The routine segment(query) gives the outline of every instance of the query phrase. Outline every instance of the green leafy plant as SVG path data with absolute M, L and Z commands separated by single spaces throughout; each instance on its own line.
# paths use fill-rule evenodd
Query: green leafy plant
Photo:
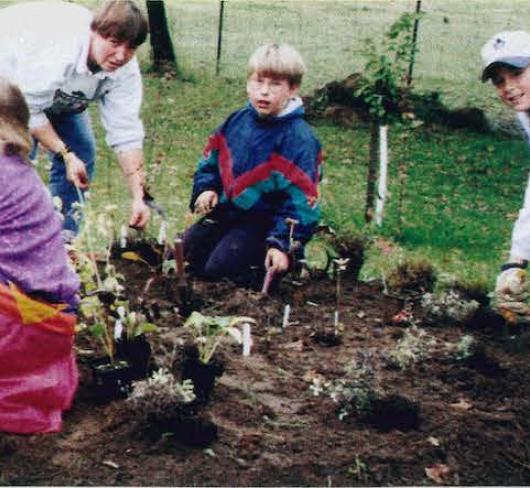
M 407 368 L 418 362 L 431 356 L 437 344 L 436 339 L 424 330 L 414 325 L 405 330 L 403 337 L 399 340 L 395 348 L 385 354 L 385 358 L 389 365 L 402 370 Z
M 403 13 L 392 25 L 384 35 L 382 45 L 378 46 L 373 39 L 366 39 L 364 49 L 362 53 L 366 60 L 362 77 L 359 81 L 359 86 L 354 94 L 362 98 L 368 105 L 370 113 L 375 120 L 385 124 L 395 120 L 400 114 L 398 107 L 405 91 L 407 86 L 407 71 L 415 53 L 413 41 L 413 27 L 414 21 L 418 14 Z
M 110 261 L 112 243 L 114 239 L 114 228 L 112 216 L 115 210 L 115 206 L 107 206 L 102 212 L 96 213 L 87 200 L 81 200 L 84 212 L 84 220 L 79 234 L 72 247 L 75 267 L 79 274 L 81 282 L 82 296 L 79 307 L 82 324 L 100 344 L 112 364 L 115 360 L 116 348 L 115 340 L 122 336 L 122 330 L 125 330 L 127 339 L 131 339 L 143 333 L 157 331 L 156 325 L 148 322 L 143 314 L 132 311 L 129 302 L 123 295 L 125 288 L 122 284 L 125 278 Z M 100 244 L 96 252 L 96 241 Z
M 134 382 L 132 391 L 127 401 L 133 408 L 135 412 L 139 412 L 145 418 L 152 416 L 159 417 L 170 416 L 177 407 L 184 404 L 188 404 L 194 401 L 196 397 L 193 390 L 193 384 L 190 379 L 178 382 L 170 371 L 164 368 L 162 368 L 152 373 L 150 377 L 144 380 Z
M 473 336 L 469 334 L 464 334 L 461 338 L 457 346 L 456 357 L 459 360 L 464 360 L 469 358 L 473 356 L 476 352 L 476 348 L 477 346 L 476 341 Z
M 319 396 L 322 393 L 326 393 L 333 401 L 339 405 L 338 417 L 341 421 L 354 413 L 359 414 L 363 414 L 369 411 L 373 402 L 382 396 L 375 372 L 374 363 L 375 355 L 370 351 L 359 351 L 355 359 L 350 362 L 345 368 L 345 373 L 343 377 L 332 381 L 325 381 L 322 377 L 318 376 L 314 379 L 310 388 L 315 396 Z
M 461 324 L 470 320 L 479 308 L 480 304 L 475 300 L 465 298 L 459 293 L 454 290 L 449 290 L 437 296 L 431 293 L 424 294 L 421 299 L 421 304 L 426 313 L 425 320 L 429 323 L 435 325 L 442 323 L 451 324 Z
M 207 364 L 211 359 L 224 337 L 229 337 L 234 341 L 239 344 L 243 343 L 243 334 L 238 326 L 245 323 L 256 324 L 255 320 L 249 317 L 241 316 L 206 316 L 194 311 L 184 323 L 184 327 L 192 333 L 194 340 L 199 352 L 199 358 L 202 363 Z

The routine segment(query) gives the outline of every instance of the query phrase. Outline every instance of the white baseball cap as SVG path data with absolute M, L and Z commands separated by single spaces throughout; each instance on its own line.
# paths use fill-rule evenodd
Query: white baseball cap
M 481 54 L 483 66 L 482 79 L 483 82 L 487 81 L 493 74 L 492 68 L 497 64 L 504 64 L 518 68 L 524 68 L 530 64 L 530 34 L 524 31 L 505 31 L 495 35 L 481 48 Z

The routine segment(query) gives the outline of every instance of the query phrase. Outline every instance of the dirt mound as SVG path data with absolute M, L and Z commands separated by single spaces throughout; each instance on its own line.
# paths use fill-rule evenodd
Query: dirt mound
M 381 285 L 348 281 L 345 276 L 337 329 L 335 325 L 336 282 L 328 278 L 296 284 L 282 283 L 279 294 L 268 297 L 224 283 L 194 282 L 193 291 L 203 315 L 247 315 L 258 320 L 251 333 L 254 341 L 251 357 L 243 357 L 240 346 L 230 345 L 223 348 L 224 369 L 202 414 L 217 437 L 206 449 L 187 446 L 172 435 L 149 435 L 149 429 L 138 423 L 138 415 L 126 408 L 124 399 L 97 406 L 91 400 L 92 379 L 84 361 L 80 362 L 82 377 L 75 405 L 65 418 L 64 428 L 61 434 L 34 436 L 0 435 L 0 481 L 6 485 L 281 486 L 424 485 L 439 483 L 453 485 L 528 485 L 530 481 L 528 438 L 530 431 L 530 374 L 525 336 L 516 337 L 499 321 L 486 321 L 483 313 L 465 326 L 454 324 L 422 325 L 422 311 L 415 302 L 407 323 L 394 319 L 406 305 L 402 298 L 383 295 Z M 158 305 L 160 333 L 150 337 L 155 359 L 177 340 L 182 321 L 171 298 L 171 285 L 163 280 L 155 280 L 142 302 Z M 341 421 L 338 416 L 345 397 L 347 388 L 360 387 L 350 379 L 362 377 L 359 367 L 347 374 L 344 369 L 361 353 L 370 359 L 365 391 L 373 380 L 373 402 L 356 404 Z M 119 270 L 125 274 L 129 300 L 133 301 L 144 292 L 148 273 L 140 263 L 128 263 Z M 415 323 L 422 330 L 407 367 L 389 367 L 388 356 L 406 353 L 404 345 Z M 315 334 L 337 334 L 340 341 L 314 341 Z M 462 347 L 463 335 L 471 335 L 477 346 L 471 350 Z M 287 327 L 281 327 L 286 303 L 292 306 Z M 79 336 L 80 351 L 90 346 Z M 352 403 L 361 392 L 350 392 Z
M 370 119 L 368 106 L 364 100 L 356 94 L 363 76 L 357 72 L 340 81 L 332 81 L 316 91 L 313 95 L 304 98 L 308 119 L 325 118 L 344 126 L 352 127 L 360 123 L 367 123 Z M 385 107 L 388 112 L 400 115 L 405 113 L 414 114 L 415 119 L 423 121 L 427 126 L 439 125 L 457 129 L 465 128 L 482 133 L 490 131 L 490 126 L 484 113 L 481 109 L 469 107 L 450 109 L 444 105 L 438 92 L 431 92 L 424 94 L 418 94 L 402 89 L 399 103 L 389 105 Z

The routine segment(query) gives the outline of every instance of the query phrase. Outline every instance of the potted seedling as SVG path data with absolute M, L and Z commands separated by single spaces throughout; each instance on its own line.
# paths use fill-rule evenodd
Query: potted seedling
M 118 358 L 116 349 L 114 325 L 114 321 L 109 313 L 109 305 L 100 299 L 97 293 L 84 297 L 80 305 L 80 315 L 92 323 L 87 326 L 90 333 L 101 345 L 105 355 L 90 359 L 89 364 L 92 371 L 94 394 L 97 401 L 103 403 L 120 398 L 125 398 L 130 390 L 131 376 L 131 366 L 127 360 Z
M 119 304 L 116 309 L 117 316 L 115 326 L 116 348 L 118 357 L 122 358 L 128 361 L 131 367 L 131 380 L 147 377 L 150 371 L 151 350 L 151 346 L 145 335 L 159 330 L 156 325 L 148 321 L 142 313 L 137 311 L 131 311 L 128 301 L 124 301 Z
M 151 437 L 159 438 L 164 435 L 170 435 L 185 444 L 194 447 L 206 447 L 217 438 L 217 427 L 211 422 L 203 418 L 199 415 L 193 383 L 189 380 L 178 381 L 168 369 L 162 368 L 155 372 L 147 379 L 135 382 L 130 396 L 126 403 L 131 406 L 135 414 L 139 414 L 142 430 Z
M 148 238 L 141 228 L 121 226 L 119 237 L 115 239 L 111 246 L 111 255 L 113 259 L 121 258 L 144 262 L 152 268 L 160 269 L 162 265 L 167 251 L 166 233 L 167 231 L 167 215 L 163 208 L 159 205 L 148 191 L 144 187 L 144 202 L 160 216 L 161 220 L 160 228 L 158 234 L 158 239 Z M 129 236 L 130 231 L 136 231 L 136 235 Z
M 206 316 L 194 311 L 183 325 L 191 334 L 193 338 L 193 344 L 184 347 L 181 369 L 182 378 L 192 380 L 197 401 L 203 404 L 207 403 L 215 383 L 215 378 L 221 376 L 224 370 L 224 366 L 220 360 L 213 356 L 224 338 L 229 338 L 239 344 L 243 344 L 243 335 L 239 326 L 243 324 L 255 324 L 255 320 L 249 317 L 231 316 Z

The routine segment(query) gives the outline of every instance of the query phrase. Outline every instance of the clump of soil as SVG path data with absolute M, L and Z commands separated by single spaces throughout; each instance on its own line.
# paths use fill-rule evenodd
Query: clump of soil
M 432 291 L 436 281 L 436 277 L 434 269 L 431 263 L 423 259 L 412 259 L 401 262 L 389 272 L 386 278 L 388 288 L 392 291 L 400 294 L 423 293 Z
M 296 486 L 423 485 L 432 484 L 426 469 L 439 465 L 448 466 L 446 483 L 454 485 L 529 485 L 530 481 L 528 438 L 530 434 L 530 371 L 528 367 L 528 348 L 522 340 L 519 350 L 508 347 L 511 331 L 492 321 L 467 324 L 438 324 L 428 330 L 440 345 L 457 344 L 464 334 L 472 334 L 479 346 L 475 355 L 459 360 L 443 352 L 445 348 L 431 348 L 423 358 L 404 369 L 386 368 L 383 351 L 393 351 L 403 333 L 403 325 L 394 325 L 389 319 L 402 310 L 402 299 L 382 294 L 382 284 L 343 280 L 340 343 L 332 346 L 314 340 L 315 332 L 333 331 L 336 283 L 330 278 L 294 284 L 283 281 L 277 294 L 264 296 L 226 283 L 193 282 L 193 294 L 205 315 L 247 315 L 258 321 L 252 328 L 253 345 L 250 357 L 244 357 L 240 346 L 232 343 L 222 345 L 224 372 L 216 381 L 206 406 L 201 407 L 201 423 L 196 425 L 198 432 L 217 436 L 206 450 L 193 446 L 193 425 L 186 440 L 145 427 L 139 436 L 136 413 L 126 410 L 126 399 L 95 406 L 91 398 L 92 385 L 87 364 L 80 362 L 81 381 L 73 409 L 65 415 L 63 431 L 59 434 L 24 436 L 0 434 L 0 460 L 1 482 L 8 485 L 235 486 Z M 343 378 L 345 365 L 361 352 L 373 351 L 372 368 L 382 395 L 367 416 L 352 414 L 346 423 L 337 417 L 337 404 L 326 393 L 315 396 L 311 387 L 316 376 L 332 382 Z M 167 291 L 169 284 L 156 279 L 142 299 L 158 303 L 160 333 L 149 336 L 155 361 L 173 347 L 180 348 L 179 338 L 183 319 Z M 126 276 L 127 294 L 132 303 L 143 292 L 148 274 L 140 262 L 118 262 L 119 271 Z M 83 334 L 77 338 L 80 356 L 93 346 Z M 292 306 L 287 326 L 282 328 L 282 316 L 286 303 Z
M 360 73 L 354 73 L 341 81 L 332 81 L 316 91 L 313 95 L 304 98 L 307 117 L 311 119 L 324 118 L 347 127 L 353 127 L 361 123 L 367 123 L 370 119 L 368 106 L 364 100 L 356 94 L 363 78 Z M 414 114 L 415 119 L 423 121 L 427 126 L 444 126 L 456 129 L 465 128 L 482 133 L 489 132 L 490 126 L 484 113 L 480 108 L 466 107 L 451 109 L 444 105 L 438 92 L 431 92 L 424 94 L 413 93 L 409 90 L 401 90 L 399 102 L 386 107 L 387 112 L 398 115 L 405 114 Z

